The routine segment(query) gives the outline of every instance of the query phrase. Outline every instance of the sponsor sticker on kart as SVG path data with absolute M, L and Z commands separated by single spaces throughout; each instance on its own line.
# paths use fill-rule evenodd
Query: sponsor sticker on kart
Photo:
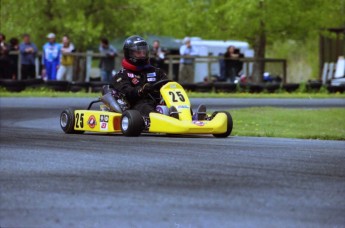
M 180 105 L 179 104 L 178 109 L 188 109 L 191 108 L 187 105 Z
M 93 128 L 97 125 L 95 116 L 93 115 L 91 115 L 88 120 L 87 123 L 90 128 Z
M 147 77 L 156 77 L 156 73 L 154 72 L 150 73 L 149 74 L 148 72 Z
M 109 116 L 107 115 L 100 115 L 100 130 L 107 131 L 108 129 Z
M 156 78 L 148 78 L 147 80 L 148 82 L 152 82 L 156 81 Z
M 192 123 L 198 126 L 203 126 L 206 124 L 204 122 L 200 121 L 193 121 Z

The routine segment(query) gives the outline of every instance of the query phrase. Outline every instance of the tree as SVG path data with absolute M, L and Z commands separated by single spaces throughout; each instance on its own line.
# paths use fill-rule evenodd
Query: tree
M 344 25 L 345 21 L 344 14 L 345 0 L 292 0 L 288 1 L 284 0 L 203 0 L 180 0 L 170 1 L 166 0 L 158 1 L 145 0 L 141 2 L 142 14 L 138 15 L 141 22 L 146 18 L 147 23 L 138 23 L 137 19 L 133 24 L 133 28 L 142 32 L 157 33 L 164 35 L 168 35 L 182 37 L 188 35 L 200 36 L 204 38 L 213 39 L 221 39 L 225 40 L 234 39 L 246 40 L 253 46 L 255 53 L 255 57 L 260 59 L 265 58 L 266 46 L 272 44 L 276 41 L 291 39 L 302 41 L 311 34 L 315 34 L 316 38 L 321 28 L 327 27 Z M 254 65 L 254 79 L 260 82 L 264 67 L 263 62 L 256 62 Z M 159 13 L 154 14 L 150 13 L 153 9 Z
M 100 37 L 104 36 L 113 39 L 117 36 L 122 36 L 126 31 L 126 29 L 131 22 L 122 18 L 133 16 L 135 12 L 131 6 L 124 0 L 76 0 L 72 1 L 64 0 L 40 0 L 20 1 L 20 3 L 10 0 L 1 0 L 1 28 L 2 32 L 8 35 L 17 37 L 24 33 L 31 33 L 32 39 L 40 46 L 46 41 L 45 36 L 50 32 L 56 33 L 58 37 L 68 33 L 79 50 L 84 50 L 97 47 Z
M 46 34 L 50 32 L 55 32 L 60 36 L 65 33 L 69 34 L 79 50 L 84 50 L 97 47 L 100 37 L 105 36 L 111 39 L 128 35 L 137 34 L 141 35 L 150 34 L 165 35 L 180 38 L 187 36 L 199 36 L 206 39 L 228 40 L 233 39 L 246 40 L 253 46 L 256 58 L 264 58 L 266 54 L 266 47 L 277 41 L 292 40 L 302 41 L 314 34 L 316 38 L 321 28 L 343 26 L 345 25 L 345 0 L 240 0 L 154 0 L 76 0 L 72 1 L 66 0 L 35 0 L 25 1 L 1 0 L 1 31 L 9 36 L 17 36 L 27 31 L 40 46 L 44 43 Z M 254 66 L 254 78 L 259 82 L 265 66 L 258 61 Z

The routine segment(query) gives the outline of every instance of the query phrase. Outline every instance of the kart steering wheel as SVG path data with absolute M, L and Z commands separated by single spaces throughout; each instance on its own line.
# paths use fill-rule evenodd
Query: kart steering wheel
M 168 79 L 164 79 L 159 81 L 157 82 L 156 82 L 153 84 L 151 84 L 152 89 L 154 90 L 158 89 L 165 84 L 172 81 L 173 80 Z
M 161 88 L 159 87 L 161 87 L 165 84 L 172 81 L 173 80 L 168 79 L 164 79 L 154 83 L 155 84 L 151 84 L 152 91 L 150 92 L 148 94 L 150 98 L 154 101 L 156 101 L 156 100 L 151 94 L 151 92 L 155 91 L 156 90 Z

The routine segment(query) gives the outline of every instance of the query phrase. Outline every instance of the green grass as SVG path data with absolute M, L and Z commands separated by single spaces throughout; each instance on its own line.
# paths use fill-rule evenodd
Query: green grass
M 274 137 L 292 138 L 313 139 L 336 140 L 345 140 L 345 109 L 340 108 L 320 109 L 296 109 L 274 108 L 269 108 L 251 108 L 232 110 L 231 114 L 233 118 L 234 125 L 232 135 L 245 136 Z

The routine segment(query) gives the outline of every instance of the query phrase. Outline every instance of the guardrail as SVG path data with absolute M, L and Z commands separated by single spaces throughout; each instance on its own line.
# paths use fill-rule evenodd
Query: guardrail
M 167 55 L 164 62 L 168 67 L 167 74 L 170 79 L 174 79 L 174 65 L 179 64 L 180 58 L 190 58 L 195 59 L 194 64 L 203 63 L 207 64 L 207 71 L 206 76 L 211 77 L 212 75 L 212 64 L 219 63 L 220 60 L 225 58 L 221 56 L 213 56 L 211 55 L 207 56 L 203 56 L 189 57 L 177 55 Z M 247 75 L 251 75 L 251 69 L 250 64 L 256 62 L 264 62 L 264 64 L 271 63 L 277 63 L 281 64 L 281 72 L 283 83 L 286 83 L 287 79 L 287 63 L 286 59 L 282 59 L 266 58 L 262 59 L 256 58 L 239 58 L 238 60 L 243 62 L 243 70 Z M 89 82 L 90 80 L 91 71 L 93 58 L 98 58 L 105 57 L 105 55 L 91 51 L 85 52 L 63 54 L 77 57 L 85 59 L 85 66 L 84 64 L 85 73 L 82 81 Z M 18 75 L 17 79 L 20 80 L 22 79 L 21 72 L 21 56 L 18 51 L 16 52 L 10 52 L 11 55 L 18 55 Z M 43 53 L 39 52 L 35 59 L 36 71 L 36 76 L 40 75 L 39 68 L 40 70 L 40 63 L 39 58 Z M 116 56 L 114 61 L 117 63 L 118 67 L 120 67 L 121 60 L 123 57 L 122 53 Z

